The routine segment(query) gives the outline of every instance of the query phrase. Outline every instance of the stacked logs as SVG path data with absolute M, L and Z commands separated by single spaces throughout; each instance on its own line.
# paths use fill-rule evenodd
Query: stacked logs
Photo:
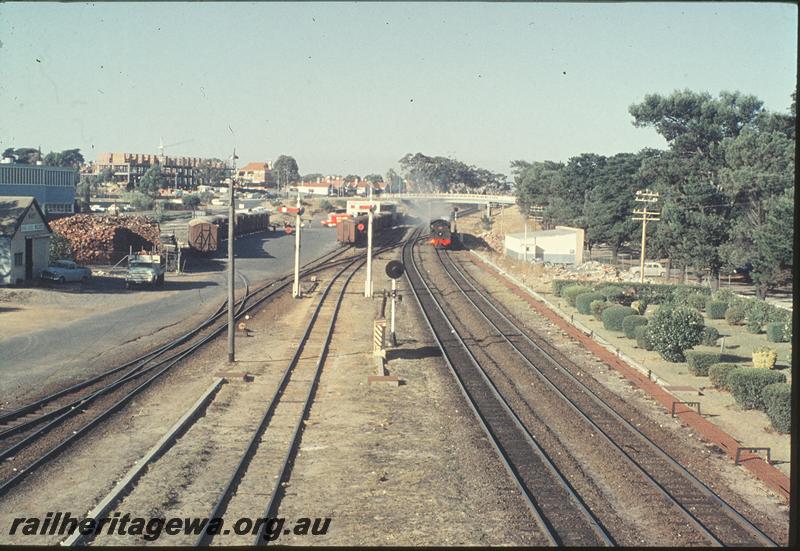
M 87 214 L 78 214 L 50 222 L 51 230 L 69 240 L 75 261 L 82 264 L 103 264 L 116 263 L 129 253 L 131 248 L 135 251 L 160 249 L 160 232 L 158 224 L 152 218 L 137 216 L 95 216 Z

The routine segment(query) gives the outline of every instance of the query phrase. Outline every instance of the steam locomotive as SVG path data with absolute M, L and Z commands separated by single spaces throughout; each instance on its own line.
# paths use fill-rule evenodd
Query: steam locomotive
M 431 243 L 434 247 L 451 248 L 453 241 L 453 236 L 451 230 L 451 224 L 449 221 L 442 219 L 438 219 L 430 222 L 430 229 Z

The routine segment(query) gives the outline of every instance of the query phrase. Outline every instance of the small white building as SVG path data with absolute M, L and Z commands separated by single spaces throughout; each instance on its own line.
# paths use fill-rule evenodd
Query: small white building
M 0 196 L 0 285 L 16 284 L 34 280 L 48 266 L 50 243 L 52 232 L 40 207 L 34 197 L 8 196 Z
M 578 265 L 583 263 L 584 229 L 556 225 L 555 229 L 550 230 L 528 231 L 527 236 L 527 260 L 532 261 L 540 261 L 558 264 L 569 264 Z M 521 260 L 525 258 L 525 233 L 508 234 L 505 238 L 504 251 L 507 256 Z

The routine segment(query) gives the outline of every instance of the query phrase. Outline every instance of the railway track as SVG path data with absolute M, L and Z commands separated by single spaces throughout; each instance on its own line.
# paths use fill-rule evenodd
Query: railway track
M 497 389 L 449 320 L 441 305 L 442 300 L 427 282 L 415 251 L 416 239 L 411 239 L 403 249 L 403 259 L 408 268 L 406 272 L 412 290 L 450 369 L 473 412 L 487 435 L 505 468 L 525 499 L 535 523 L 551 545 L 590 546 L 610 546 L 615 544 L 607 532 L 558 470 Z
M 229 518 L 274 518 L 282 495 L 283 483 L 288 479 L 307 418 L 327 356 L 338 314 L 348 285 L 366 261 L 362 256 L 350 257 L 334 275 L 321 293 L 292 357 L 280 376 L 277 384 L 244 451 L 205 518 L 212 519 Z M 167 435 L 146 458 L 144 462 L 137 463 L 134 472 L 112 490 L 90 514 L 94 519 L 110 513 L 132 490 L 133 486 L 148 465 L 158 460 L 187 428 L 187 421 L 180 421 L 173 430 L 175 436 Z M 218 545 L 259 545 L 267 543 L 264 533 L 267 528 L 265 523 L 256 533 L 238 534 L 231 531 L 216 532 L 210 528 L 200 534 L 194 543 L 199 546 Z M 185 415 L 183 419 L 198 419 L 198 411 L 208 406 L 208 398 L 201 398 L 192 410 Z M 62 543 L 69 546 L 86 544 L 92 539 L 76 533 Z M 203 421 L 211 426 L 217 421 L 207 413 Z M 400 244 L 379 249 L 382 253 Z M 213 395 L 213 386 L 206 395 Z M 255 512 L 263 512 L 259 517 Z
M 226 329 L 226 306 L 224 302 L 209 318 L 184 335 L 131 361 L 106 371 L 98 375 L 0 416 L 0 461 L 4 462 L 8 476 L 0 484 L 0 497 L 22 482 L 26 476 L 56 456 L 117 411 L 169 370 L 217 336 Z M 254 288 L 247 288 L 245 294 L 237 302 L 236 318 L 243 316 L 291 285 L 291 273 Z M 352 257 L 335 259 L 351 248 L 347 247 L 332 252 L 306 265 L 300 275 L 305 276 L 352 262 Z M 11 469 L 12 461 L 17 464 L 25 462 L 25 466 Z M 48 446 L 46 439 L 57 439 L 56 445 Z
M 578 368 L 562 354 L 558 353 L 539 336 L 531 333 L 506 310 L 487 298 L 488 292 L 453 262 L 451 253 L 436 251 L 443 268 L 454 288 L 471 304 L 474 310 L 507 345 L 524 365 L 545 383 L 550 392 L 559 397 L 577 417 L 576 422 L 585 423 L 602 438 L 609 451 L 609 459 L 613 457 L 648 481 L 652 486 L 673 508 L 677 515 L 682 515 L 699 537 L 697 544 L 720 546 L 775 546 L 774 542 L 644 434 L 573 374 Z

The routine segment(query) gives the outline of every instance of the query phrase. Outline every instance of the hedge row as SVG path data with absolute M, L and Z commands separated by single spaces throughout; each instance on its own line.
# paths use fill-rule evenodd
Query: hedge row
M 766 332 L 768 341 L 777 343 L 782 342 L 790 342 L 791 338 L 791 324 L 784 322 L 772 322 L 766 325 Z
M 709 346 L 714 346 L 716 343 L 720 336 L 719 331 L 715 328 L 711 326 L 705 326 L 703 329 L 702 340 L 702 344 Z
M 725 314 L 728 308 L 728 304 L 726 302 L 710 299 L 706 303 L 705 308 L 706 312 L 711 319 L 725 319 Z
M 762 390 L 768 385 L 776 383 L 786 383 L 786 377 L 783 373 L 757 368 L 739 368 L 732 371 L 727 378 L 727 384 L 734 398 L 739 405 L 745 409 L 756 409 L 765 410 L 766 407 L 762 395 Z
M 638 314 L 635 314 L 627 316 L 623 319 L 623 330 L 626 336 L 631 339 L 636 339 L 635 331 L 637 327 L 642 326 L 646 326 L 649 320 L 644 316 Z
M 719 363 L 721 358 L 721 353 L 716 353 L 702 352 L 689 350 L 684 353 L 691 373 L 697 376 L 707 376 L 709 372 L 709 368 L 713 365 Z
M 730 390 L 728 383 L 728 377 L 734 370 L 740 367 L 738 364 L 732 363 L 717 363 L 709 367 L 708 372 L 709 379 L 715 388 L 723 390 Z
M 782 433 L 790 433 L 791 429 L 791 385 L 786 383 L 774 383 L 763 387 L 761 395 L 766 413 L 769 418 L 774 429 Z
M 575 301 L 578 295 L 585 293 L 591 292 L 593 290 L 591 288 L 586 286 L 580 285 L 573 285 L 563 288 L 561 296 L 565 298 L 568 304 L 575 307 Z
M 645 350 L 652 351 L 653 349 L 653 345 L 650 339 L 647 325 L 640 325 L 634 329 L 634 334 L 636 341 L 638 347 Z
M 674 300 L 676 294 L 680 297 L 700 294 L 707 299 L 711 291 L 705 287 L 676 284 L 656 284 L 632 282 L 625 282 L 614 286 L 604 281 L 582 281 L 555 279 L 551 283 L 553 294 L 563 296 L 563 290 L 567 287 L 579 284 L 601 292 L 603 288 L 609 287 L 622 289 L 623 291 L 632 289 L 636 299 L 644 301 L 649 304 L 660 304 Z
M 604 328 L 613 331 L 623 331 L 623 322 L 625 317 L 633 315 L 637 315 L 637 311 L 629 307 L 619 305 L 615 305 L 608 308 L 603 311 L 601 316 Z
M 599 292 L 586 292 L 578 295 L 575 300 L 575 306 L 580 313 L 587 315 L 591 314 L 591 302 L 598 300 L 606 300 L 603 294 Z

